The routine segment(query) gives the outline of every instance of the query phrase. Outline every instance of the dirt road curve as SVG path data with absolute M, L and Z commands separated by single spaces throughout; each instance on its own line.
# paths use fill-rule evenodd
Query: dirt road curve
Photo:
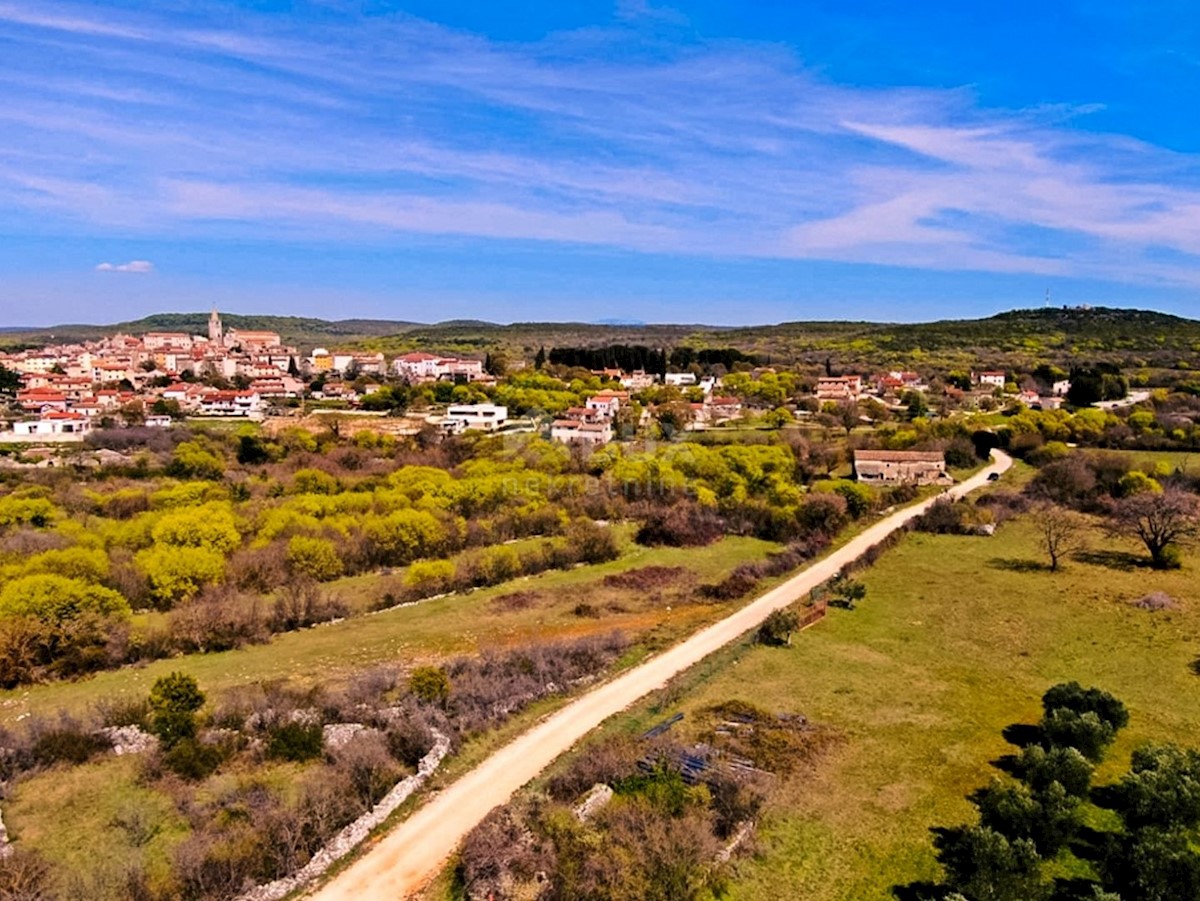
M 933 500 L 901 510 L 880 521 L 840 549 L 724 619 L 575 700 L 505 746 L 432 799 L 378 843 L 358 861 L 310 897 L 323 901 L 394 901 L 414 896 L 438 871 L 467 833 L 495 807 L 506 803 L 514 793 L 599 724 L 665 684 L 670 679 L 759 625 L 771 611 L 791 604 L 929 506 Z M 998 451 L 989 467 L 948 491 L 958 497 L 984 486 L 990 473 L 1007 471 L 1013 461 Z

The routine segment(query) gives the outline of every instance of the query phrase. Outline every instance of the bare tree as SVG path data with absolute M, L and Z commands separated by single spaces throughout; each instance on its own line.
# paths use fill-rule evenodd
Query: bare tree
M 1176 565 L 1172 547 L 1189 544 L 1200 537 L 1200 498 L 1177 489 L 1169 489 L 1161 493 L 1141 493 L 1124 498 L 1117 503 L 1109 527 L 1110 533 L 1140 539 L 1150 553 L 1153 567 L 1163 569 Z
M 1049 559 L 1051 572 L 1058 572 L 1063 559 L 1083 546 L 1084 523 L 1081 517 L 1073 511 L 1054 504 L 1046 503 L 1036 507 L 1033 513 L 1033 521 L 1038 534 L 1041 547 Z

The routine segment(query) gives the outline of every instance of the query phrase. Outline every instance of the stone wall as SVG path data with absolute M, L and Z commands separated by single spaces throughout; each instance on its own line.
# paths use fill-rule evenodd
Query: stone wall
M 450 738 L 435 731 L 435 745 L 419 763 L 417 773 L 401 781 L 372 809 L 345 827 L 311 859 L 307 865 L 293 875 L 255 888 L 239 897 L 236 901 L 276 901 L 303 887 L 322 874 L 339 859 L 351 851 L 415 792 L 438 767 L 450 748 Z

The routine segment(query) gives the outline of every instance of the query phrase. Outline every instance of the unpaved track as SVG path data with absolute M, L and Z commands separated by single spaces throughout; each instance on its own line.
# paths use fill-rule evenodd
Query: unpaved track
M 467 833 L 497 806 L 506 803 L 514 793 L 594 728 L 716 651 L 758 626 L 773 610 L 787 607 L 934 503 L 932 499 L 888 516 L 836 551 L 724 619 L 571 702 L 493 754 L 434 797 L 382 839 L 361 858 L 312 896 L 319 901 L 394 901 L 414 896 L 440 869 Z M 1013 463 L 1007 455 L 995 451 L 993 462 L 984 470 L 946 492 L 956 498 L 986 485 L 989 473 L 1006 471 Z

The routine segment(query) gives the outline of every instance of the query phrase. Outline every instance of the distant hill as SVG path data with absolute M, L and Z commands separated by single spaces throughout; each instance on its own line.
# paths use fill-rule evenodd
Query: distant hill
M 1080 357 L 1119 359 L 1139 365 L 1142 358 L 1164 366 L 1187 360 L 1200 367 L 1200 321 L 1144 310 L 1105 308 L 1047 308 L 1010 311 L 986 318 L 913 323 L 881 323 L 845 321 L 796 322 L 744 327 L 719 327 L 696 324 L 530 322 L 503 324 L 474 320 L 454 320 L 433 324 L 363 319 L 329 321 L 313 318 L 221 314 L 226 327 L 277 330 L 285 341 L 305 349 L 324 344 L 340 346 L 353 345 L 395 353 L 416 349 L 468 353 L 504 349 L 517 356 L 531 356 L 539 347 L 590 346 L 619 343 L 666 347 L 733 347 L 768 360 L 804 359 L 812 362 L 832 358 L 841 366 L 897 363 L 930 354 L 964 365 L 1008 359 L 1052 359 L 1064 364 Z M 94 338 L 120 331 L 135 333 L 160 330 L 206 333 L 208 313 L 156 314 L 136 321 L 104 325 L 66 325 L 45 329 L 3 332 L 0 340 L 7 345 Z

